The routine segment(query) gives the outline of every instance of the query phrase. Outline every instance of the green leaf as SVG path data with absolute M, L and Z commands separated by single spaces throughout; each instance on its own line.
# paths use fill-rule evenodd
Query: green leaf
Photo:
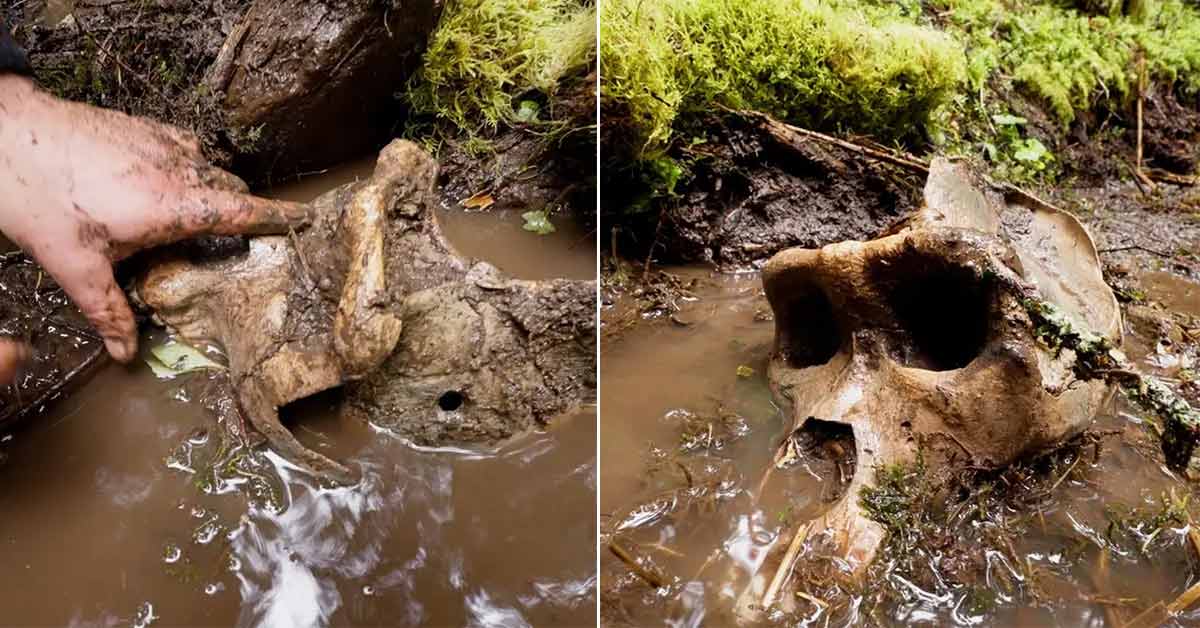
M 1030 138 L 1017 144 L 1019 148 L 1014 152 L 1013 157 L 1015 160 L 1023 162 L 1037 162 L 1047 155 L 1048 151 L 1044 145 L 1038 140 L 1034 138 Z
M 983 142 L 982 146 L 987 155 L 989 161 L 993 163 L 997 161 L 998 151 L 995 145 L 989 142 Z
M 227 368 L 215 362 L 193 347 L 174 341 L 170 341 L 150 349 L 151 356 L 145 360 L 156 376 L 161 379 L 169 379 L 179 375 L 199 370 L 223 370 Z
M 752 367 L 745 365 L 739 365 L 736 370 L 737 376 L 741 378 L 749 378 L 755 375 L 755 371 Z
M 1026 118 L 1005 113 L 1007 114 L 996 114 L 992 116 L 992 120 L 997 124 L 1004 126 L 1024 125 L 1028 122 Z
M 556 231 L 555 227 L 550 221 L 545 211 L 531 211 L 522 214 L 522 218 L 525 220 L 524 229 L 535 233 L 539 235 L 547 235 Z
M 517 121 L 529 124 L 537 121 L 540 109 L 540 105 L 536 101 L 528 100 L 522 100 L 515 114 L 515 117 Z

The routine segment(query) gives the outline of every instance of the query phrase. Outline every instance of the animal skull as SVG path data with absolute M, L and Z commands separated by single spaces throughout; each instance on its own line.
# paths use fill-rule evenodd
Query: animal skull
M 136 296 L 154 312 L 155 319 L 192 344 L 216 343 L 226 353 L 237 408 L 278 453 L 330 480 L 347 483 L 356 479 L 351 469 L 303 446 L 279 420 L 279 407 L 327 389 L 345 386 L 341 414 L 366 421 L 422 445 L 456 442 L 493 442 L 543 423 L 571 407 L 591 402 L 594 395 L 595 282 L 567 280 L 527 281 L 506 278 L 493 265 L 461 256 L 443 236 L 434 211 L 437 163 L 413 143 L 395 140 L 382 151 L 372 176 L 326 193 L 312 203 L 313 224 L 300 234 L 251 238 L 247 250 L 196 257 L 181 249 L 168 252 L 139 277 Z
M 1059 443 L 1086 428 L 1111 392 L 1105 382 L 1074 382 L 1069 350 L 1058 356 L 1037 342 L 1019 296 L 1004 288 L 994 272 L 997 268 L 1035 286 L 1043 297 L 1091 329 L 1119 343 L 1122 334 L 1119 306 L 1103 279 L 1094 243 L 1080 223 L 1072 216 L 1019 192 L 980 191 L 964 168 L 944 160 L 933 161 L 926 186 L 924 207 L 889 233 L 868 242 L 838 242 L 818 250 L 790 249 L 773 256 L 763 271 L 763 284 L 775 318 L 775 340 L 769 367 L 769 382 L 782 407 L 790 409 L 797 430 L 814 420 L 842 423 L 853 429 L 857 459 L 854 477 L 844 496 L 812 528 L 823 529 L 857 574 L 871 561 L 885 534 L 881 526 L 865 516 L 859 501 L 859 490 L 871 484 L 877 466 L 914 461 L 919 447 L 928 465 L 995 468 Z M 750 587 L 761 592 L 762 576 Z

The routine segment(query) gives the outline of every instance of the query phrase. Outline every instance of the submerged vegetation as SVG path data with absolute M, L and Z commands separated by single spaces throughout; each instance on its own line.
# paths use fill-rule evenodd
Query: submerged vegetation
M 572 82 L 582 81 L 595 60 L 595 9 L 591 3 L 580 0 L 449 0 L 438 27 L 431 37 L 420 69 L 410 82 L 405 97 L 418 115 L 426 115 L 473 135 L 496 131 L 501 126 L 559 120 L 556 104 L 561 93 L 570 89 Z

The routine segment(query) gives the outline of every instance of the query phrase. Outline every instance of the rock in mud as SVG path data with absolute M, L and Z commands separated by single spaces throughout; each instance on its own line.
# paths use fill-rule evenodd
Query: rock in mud
M 225 349 L 240 409 L 276 450 L 293 461 L 334 480 L 351 481 L 354 475 L 345 467 L 303 447 L 278 420 L 279 406 L 344 384 L 343 414 L 368 421 L 422 445 L 496 441 L 533 427 L 574 406 L 590 402 L 594 394 L 595 282 L 567 280 L 523 281 L 509 279 L 488 263 L 463 258 L 443 237 L 434 214 L 436 163 L 411 142 L 395 141 L 382 151 L 372 177 L 334 190 L 313 201 L 314 225 L 299 235 L 250 238 L 247 250 L 192 257 L 178 251 L 173 258 L 158 260 L 138 281 L 137 294 L 159 320 L 192 344 L 214 343 Z
M 856 469 L 847 493 L 813 525 L 856 573 L 872 560 L 886 531 L 865 512 L 859 496 L 881 467 L 912 464 L 920 456 L 931 471 L 1001 468 L 1024 456 L 1050 449 L 1086 429 L 1112 391 L 1104 381 L 1075 381 L 1071 351 L 1057 352 L 1038 342 L 1021 295 L 1007 287 L 1015 282 L 1036 286 L 1042 298 L 1114 344 L 1121 343 L 1121 315 L 1117 301 L 1103 279 L 1096 249 L 1088 233 L 1074 217 L 1019 192 L 984 189 L 963 167 L 940 159 L 933 162 L 924 193 L 925 206 L 891 233 L 867 242 L 842 242 L 815 249 L 790 249 L 775 255 L 763 270 L 764 289 L 775 315 L 776 329 L 768 376 L 777 399 L 790 411 L 797 432 L 810 422 L 848 425 L 854 434 Z M 756 577 L 739 607 L 751 615 L 773 570 L 767 568 Z
M 204 82 L 214 92 L 222 95 L 220 100 L 233 141 L 239 170 L 258 173 L 291 172 L 331 165 L 367 153 L 391 132 L 402 110 L 394 95 L 419 63 L 428 35 L 436 25 L 441 11 L 441 0 L 418 0 L 414 2 L 367 0 L 259 0 L 252 5 L 226 39 Z

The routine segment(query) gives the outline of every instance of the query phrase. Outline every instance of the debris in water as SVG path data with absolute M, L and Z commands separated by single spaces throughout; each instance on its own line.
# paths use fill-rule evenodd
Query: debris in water
M 522 217 L 525 221 L 523 228 L 527 231 L 533 232 L 539 235 L 547 235 L 556 231 L 556 229 L 549 219 L 545 211 L 540 210 L 538 211 L 532 211 L 522 214 Z
M 484 210 L 489 208 L 495 203 L 495 199 L 489 192 L 481 191 L 462 201 L 461 204 L 468 209 L 475 209 Z
M 150 357 L 145 360 L 157 378 L 162 379 L 170 379 L 180 375 L 200 370 L 225 370 L 225 367 L 215 362 L 193 347 L 176 341 L 170 341 L 164 344 L 152 348 Z

